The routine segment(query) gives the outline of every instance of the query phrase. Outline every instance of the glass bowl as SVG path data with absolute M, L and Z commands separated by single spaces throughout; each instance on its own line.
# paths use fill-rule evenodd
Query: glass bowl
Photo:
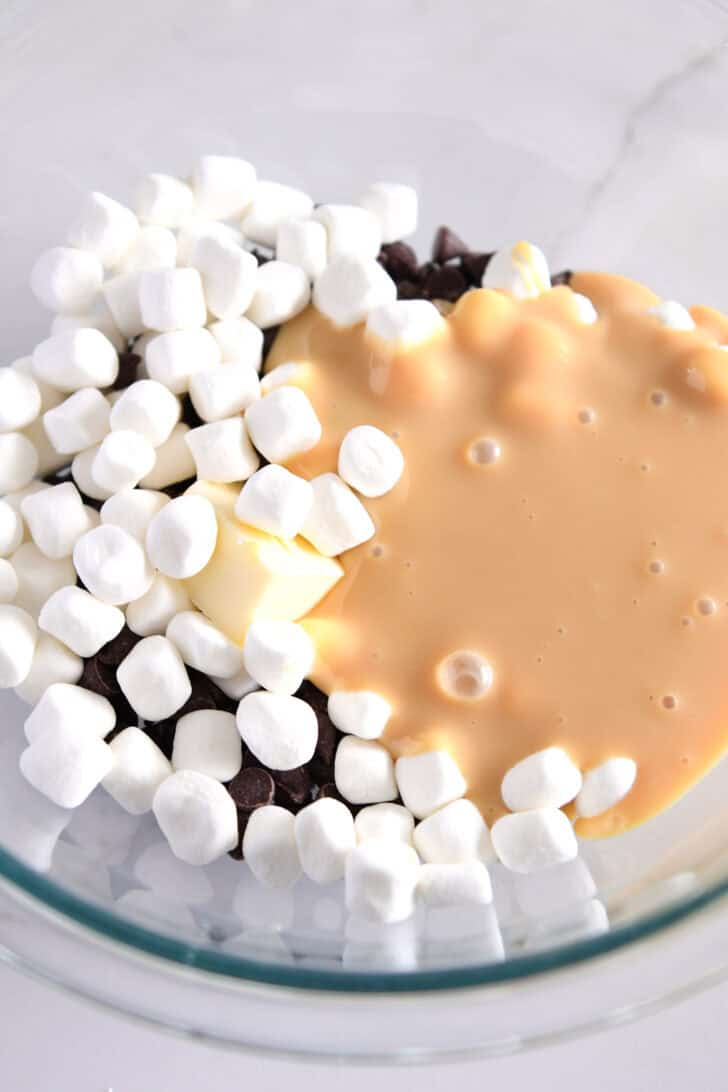
M 386 177 L 415 184 L 422 196 L 421 250 L 438 223 L 447 222 L 473 246 L 487 248 L 526 236 L 543 246 L 555 267 L 597 268 L 627 273 L 686 303 L 726 304 L 720 236 L 728 210 L 726 8 L 717 2 L 584 3 L 375 1 L 353 4 L 213 0 L 210 4 L 131 0 L 117 11 L 87 0 L 58 5 L 7 2 L 0 13 L 0 120 L 6 164 L 0 180 L 4 300 L 0 353 L 4 363 L 31 350 L 49 324 L 27 289 L 27 273 L 39 250 L 60 240 L 82 194 L 93 187 L 125 200 L 135 175 L 153 169 L 184 173 L 201 151 L 242 152 L 266 176 L 304 186 L 319 199 L 353 200 L 367 181 Z M 3 695 L 0 754 L 0 947 L 4 958 L 89 997 L 178 1031 L 236 1045 L 304 1056 L 401 1061 L 516 1050 L 628 1018 L 724 975 L 722 897 L 728 888 L 728 770 L 721 764 L 679 803 L 641 828 L 612 840 L 584 843 L 578 860 L 539 877 L 514 877 L 494 867 L 495 909 L 433 912 L 387 930 L 346 920 L 341 889 L 302 884 L 292 893 L 263 893 L 241 864 L 226 858 L 200 872 L 173 859 L 149 819 L 127 817 L 100 789 L 74 814 L 63 812 L 32 791 L 17 772 L 24 712 L 14 695 Z

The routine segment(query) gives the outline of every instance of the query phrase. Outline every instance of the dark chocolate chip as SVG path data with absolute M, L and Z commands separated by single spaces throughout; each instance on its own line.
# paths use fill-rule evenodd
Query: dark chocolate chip
M 243 860 L 242 842 L 249 818 L 251 813 L 242 811 L 237 808 L 238 830 L 238 838 L 235 847 L 227 854 L 233 859 L 239 861 Z
M 400 281 L 397 285 L 397 295 L 398 299 L 407 300 L 425 298 L 421 289 L 417 284 L 410 281 Z
M 338 800 L 343 803 L 347 803 L 342 796 L 333 782 L 332 782 L 322 784 L 318 790 L 317 798 L 330 798 Z
M 257 260 L 259 265 L 263 265 L 273 260 L 275 255 L 273 250 L 265 250 L 256 246 L 250 251 Z
M 163 492 L 172 499 L 181 495 L 187 491 L 196 481 L 196 478 L 190 478 L 179 482 L 172 483 L 168 486 L 162 487 L 160 491 Z
M 192 403 L 190 396 L 187 393 L 182 400 L 182 421 L 187 424 L 190 428 L 196 428 L 204 424 L 203 420 L 198 415 Z
M 111 388 L 112 390 L 116 391 L 124 389 L 132 384 L 136 380 L 139 366 L 142 360 L 141 356 L 131 351 L 127 351 L 119 354 L 119 368 L 117 378 Z
M 98 659 L 102 664 L 117 667 L 142 638 L 130 630 L 128 626 L 124 626 L 118 635 L 101 648 L 97 654 Z
M 460 298 L 467 289 L 468 285 L 465 276 L 455 265 L 441 267 L 433 270 L 428 274 L 424 282 L 423 287 L 425 294 L 432 299 L 440 299 L 454 302 Z
M 432 253 L 433 260 L 439 264 L 443 264 L 457 258 L 463 257 L 471 251 L 458 235 L 446 226 L 440 226 L 437 231 L 433 242 Z
M 312 785 L 311 777 L 306 767 L 301 767 L 286 771 L 271 771 L 275 784 L 275 802 L 291 811 L 296 812 L 310 801 Z
M 227 786 L 229 792 L 237 808 L 244 812 L 249 812 L 259 807 L 273 803 L 275 791 L 275 785 L 273 777 L 269 771 L 255 766 L 251 766 L 242 769 Z
M 157 722 L 150 722 L 142 721 L 140 724 L 141 729 L 152 739 L 169 760 L 171 760 L 176 728 L 176 718 L 169 718 L 169 719 Z
M 461 262 L 461 269 L 472 286 L 480 287 L 483 275 L 493 254 L 492 253 L 480 253 L 472 252 L 462 257 Z
M 263 336 L 263 351 L 262 349 L 263 362 L 267 359 L 276 337 L 280 329 L 280 326 L 273 326 L 264 331 Z
M 71 479 L 71 470 L 70 465 L 43 476 L 42 481 L 50 486 L 52 486 L 65 483 Z
M 83 493 L 79 488 L 79 492 L 84 503 L 86 505 L 97 511 L 102 507 L 103 501 L 93 498 Z
M 552 286 L 564 285 L 568 286 L 573 276 L 573 271 L 569 270 L 565 270 L 555 274 L 552 276 L 551 281 Z
M 120 689 L 116 677 L 116 667 L 103 663 L 97 655 L 84 661 L 83 671 L 78 685 L 108 698 L 115 698 L 121 695 Z
M 402 241 L 383 245 L 377 258 L 395 282 L 403 280 L 412 280 L 416 278 L 418 266 L 418 262 L 416 254 L 412 247 Z

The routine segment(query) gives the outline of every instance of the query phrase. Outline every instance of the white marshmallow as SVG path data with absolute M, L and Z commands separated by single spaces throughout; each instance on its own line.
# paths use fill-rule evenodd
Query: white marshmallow
M 208 310 L 217 318 L 222 320 L 242 316 L 250 305 L 256 288 L 258 275 L 258 265 L 256 257 L 232 241 L 206 236 L 197 241 L 193 249 L 190 264 L 198 269 L 201 276 Z
M 41 413 L 54 407 L 64 400 L 65 395 L 52 386 L 34 377 L 41 397 Z M 33 363 L 32 354 L 15 360 L 9 365 L 13 370 L 25 375 L 33 377 Z
M 79 656 L 92 657 L 106 644 L 118 635 L 124 624 L 124 613 L 117 608 L 101 602 L 83 589 L 76 586 L 68 586 L 57 591 L 48 599 L 41 609 L 38 621 L 39 627 L 63 643 Z
M 230 782 L 242 768 L 242 743 L 233 714 L 217 710 L 206 709 L 187 714 L 179 719 L 176 724 L 172 758 L 172 764 L 175 770 L 187 769 L 197 771 L 222 782 Z
M 232 156 L 206 155 L 200 158 L 195 166 L 192 178 L 192 187 L 196 200 L 198 213 L 216 220 L 226 220 L 241 216 L 253 200 L 256 190 L 257 175 L 254 166 L 242 158 Z
M 466 862 L 447 864 L 426 864 L 421 867 L 417 885 L 417 895 L 425 906 L 429 908 L 457 907 L 469 905 L 486 905 L 491 903 L 493 899 L 492 883 L 486 866 L 481 861 L 471 860 Z
M 119 273 L 139 273 L 147 270 L 170 269 L 175 267 L 177 259 L 177 243 L 174 234 L 165 227 L 155 226 L 146 226 L 141 228 L 135 240 L 118 265 Z
M 36 617 L 46 600 L 61 587 L 76 583 L 76 574 L 71 558 L 55 559 L 47 558 L 33 542 L 25 542 L 12 554 L 11 559 L 18 581 L 18 590 L 15 603 Z
M 74 314 L 56 314 L 51 323 L 50 331 L 52 335 L 73 329 L 94 328 L 104 334 L 118 352 L 125 350 L 127 343 L 127 339 L 120 330 L 108 305 L 102 285 L 102 290 L 97 293 L 88 309 Z M 44 410 L 51 407 L 44 405 Z
M 218 421 L 241 413 L 260 396 L 260 382 L 256 369 L 249 362 L 229 362 L 223 366 L 195 373 L 191 376 L 189 387 L 192 404 L 202 420 L 208 423 Z
M 220 350 L 214 339 L 206 329 L 191 329 L 164 333 L 150 340 L 145 349 L 145 363 L 150 378 L 163 385 L 174 394 L 179 395 L 186 392 L 194 375 L 215 367 L 220 361 Z
M 14 568 L 10 561 L 0 557 L 0 603 L 5 604 L 12 603 L 17 594 L 18 588 L 18 579 Z
M 102 782 L 104 788 L 125 811 L 133 815 L 140 815 L 150 811 L 157 788 L 172 774 L 172 766 L 161 750 L 148 735 L 137 727 L 131 726 L 120 732 L 109 744 L 114 760 L 113 766 Z
M 377 257 L 382 243 L 381 226 L 379 220 L 369 211 L 361 207 L 350 205 L 329 204 L 318 207 L 313 214 L 313 219 L 325 226 L 327 237 L 327 254 L 329 260 L 345 255 L 373 259 Z
M 490 861 L 494 858 L 488 829 L 480 812 L 470 800 L 459 799 L 441 808 L 418 824 L 414 832 L 414 845 L 423 861 L 435 864 L 452 864 L 472 860 Z
M 414 818 L 409 810 L 401 805 L 389 803 L 380 803 L 364 807 L 358 812 L 355 818 L 355 829 L 358 842 L 362 842 L 370 838 L 396 840 L 411 845 L 413 840 L 414 824 Z
M 47 484 L 39 480 L 34 480 L 22 489 L 6 495 L 3 499 L 4 503 L 9 505 L 20 515 L 20 507 L 25 497 L 41 490 L 47 488 Z
M 139 300 L 143 322 L 148 329 L 167 332 L 205 326 L 207 312 L 200 273 L 194 268 L 176 268 L 141 272 L 139 282 Z
M 140 640 L 122 662 L 117 671 L 117 679 L 124 694 L 135 712 L 145 720 L 156 721 L 170 717 L 182 707 L 191 695 L 191 684 L 181 656 L 172 642 L 161 636 L 153 635 Z
M 334 774 L 336 787 L 344 798 L 353 804 L 371 804 L 395 800 L 398 795 L 393 762 L 390 754 L 381 744 L 351 736 L 347 736 L 340 742 L 336 752 Z
M 92 468 L 100 445 L 97 444 L 80 452 L 74 456 L 71 465 L 71 471 L 73 479 L 81 493 L 90 498 L 97 500 L 104 501 L 112 495 L 112 491 L 102 488 L 94 479 L 92 475 Z
M 20 545 L 23 540 L 24 530 L 23 521 L 19 512 L 19 508 L 14 507 L 5 499 L 0 499 L 0 557 L 5 557 L 13 553 Z
M 185 579 L 198 573 L 206 566 L 214 551 L 217 538 L 217 521 L 214 507 L 207 498 L 196 495 L 184 495 L 170 501 L 150 522 L 146 537 L 146 545 L 149 557 L 154 565 L 165 575 L 177 579 Z
M 245 419 L 239 415 L 200 426 L 191 430 L 185 438 L 194 460 L 198 479 L 216 482 L 229 483 L 245 480 L 258 469 L 260 460 L 249 439 Z
M 163 635 L 174 616 L 191 608 L 191 602 L 183 584 L 157 573 L 146 594 L 129 604 L 126 611 L 126 618 L 129 628 L 139 636 Z
M 416 887 L 420 872 L 420 865 L 415 851 L 409 846 L 397 841 L 372 838 L 365 841 L 349 854 L 346 863 L 346 904 L 350 913 L 362 918 L 390 924 L 406 920 L 414 913 Z
M 289 219 L 280 223 L 278 227 L 275 246 L 277 259 L 302 269 L 308 278 L 312 280 L 319 276 L 327 264 L 327 234 L 325 226 L 315 220 L 299 219 Z
M 53 684 L 62 683 L 75 685 L 80 679 L 83 672 L 83 660 L 63 644 L 45 633 L 39 633 L 30 670 L 23 682 L 15 687 L 15 692 L 20 699 L 30 705 L 38 704 L 47 689 Z
M 305 309 L 310 299 L 310 287 L 308 277 L 299 267 L 277 260 L 273 260 L 258 268 L 255 290 L 246 314 L 250 320 L 263 330 L 286 322 Z
M 379 497 L 390 491 L 400 479 L 404 469 L 404 459 L 398 445 L 380 429 L 369 425 L 362 425 L 351 429 L 345 436 L 340 447 L 338 461 L 338 470 L 340 478 L 366 497 Z
M 108 745 L 100 739 L 77 732 L 73 726 L 61 725 L 47 730 L 32 743 L 20 756 L 20 768 L 23 775 L 30 784 L 60 807 L 73 808 L 80 806 L 109 772 L 113 765 L 113 754 Z
M 55 407 L 48 410 L 43 417 L 43 426 L 52 446 L 61 454 L 74 454 L 100 443 L 109 430 L 110 405 L 104 395 L 97 388 L 82 388 Z
M 210 863 L 234 848 L 238 840 L 237 813 L 231 796 L 218 781 L 192 770 L 177 771 L 161 783 L 154 796 L 152 808 L 158 823 L 174 854 L 188 864 L 202 866 Z
M 259 761 L 272 770 L 289 770 L 305 764 L 313 757 L 318 739 L 318 721 L 312 708 L 302 700 L 291 696 L 260 691 L 246 695 L 240 702 L 237 712 L 238 729 L 244 742 Z
M 243 654 L 240 648 L 218 629 L 202 614 L 194 610 L 185 610 L 176 614 L 170 621 L 166 631 L 166 636 L 177 648 L 187 665 L 210 676 L 231 677 L 237 674 L 243 666 Z
M 79 736 L 103 739 L 115 728 L 116 714 L 110 702 L 105 698 L 79 686 L 65 683 L 53 683 L 45 692 L 26 720 L 24 726 L 25 737 L 32 744 L 47 731 L 63 728 L 75 731 Z
M 258 685 L 248 674 L 243 668 L 234 675 L 228 678 L 224 678 L 219 676 L 211 676 L 212 680 L 224 694 L 233 700 L 239 701 L 248 694 L 258 689 Z
M 36 377 L 60 390 L 71 393 L 84 387 L 104 388 L 112 385 L 118 376 L 118 354 L 111 342 L 96 328 L 66 330 L 52 336 L 39 344 L 33 352 L 33 372 Z
M 481 283 L 483 288 L 500 289 L 520 299 L 533 298 L 548 290 L 551 286 L 550 274 L 545 256 L 540 249 L 526 242 L 519 242 L 511 247 L 496 252 L 490 259 L 483 275 Z
M 241 224 L 244 235 L 255 243 L 271 248 L 275 246 L 278 228 L 282 222 L 294 218 L 309 218 L 313 210 L 313 202 L 310 196 L 295 188 L 269 181 L 260 181 L 257 185 L 253 201 Z
M 446 751 L 436 750 L 413 756 L 403 756 L 398 759 L 395 767 L 397 783 L 403 802 L 418 819 L 424 819 L 440 808 L 464 795 L 467 785 L 455 761 Z
M 338 729 L 348 735 L 354 735 L 364 739 L 377 739 L 381 736 L 392 713 L 392 708 L 389 702 L 377 693 L 367 690 L 352 691 L 336 690 L 330 693 L 328 700 L 328 715 Z
M 283 620 L 255 620 L 248 626 L 243 649 L 244 667 L 251 677 L 268 691 L 279 694 L 294 694 L 300 687 L 303 681 L 312 671 L 316 653 L 314 645 L 303 627 L 294 622 Z
M 581 789 L 582 779 L 579 769 L 561 748 L 549 747 L 524 758 L 508 770 L 502 779 L 501 792 L 505 804 L 512 812 L 533 810 L 541 808 L 559 808 L 574 799 Z
M 139 232 L 139 222 L 132 211 L 104 194 L 92 191 L 87 197 L 77 218 L 72 225 L 68 234 L 68 240 L 71 245 L 94 254 L 105 267 L 112 268 L 118 263 L 133 244 Z
M 249 363 L 256 371 L 260 371 L 262 362 L 263 340 L 263 331 L 247 318 L 241 317 L 210 323 L 209 330 L 217 343 L 221 353 L 223 362 Z
M 18 606 L 0 603 L 0 689 L 15 687 L 22 683 L 31 670 L 37 639 L 37 626 L 32 616 Z
M 243 522 L 281 538 L 294 539 L 300 532 L 313 506 L 313 490 L 308 482 L 277 464 L 269 464 L 252 475 L 244 485 L 236 502 L 235 511 L 237 518 Z
M 263 396 L 282 386 L 297 385 L 296 379 L 303 374 L 307 366 L 301 363 L 289 362 L 277 366 L 260 378 L 260 392 Z
M 112 493 L 134 488 L 152 469 L 156 461 L 156 455 L 154 447 L 142 434 L 128 429 L 118 429 L 109 433 L 100 444 L 91 467 L 91 474 L 98 485 Z
M 64 468 L 68 465 L 68 456 L 58 453 L 50 442 L 45 431 L 42 418 L 38 418 L 23 430 L 23 434 L 32 444 L 35 449 L 38 462 L 35 477 L 40 478 Z
M 177 233 L 177 261 L 179 266 L 185 266 L 189 264 L 193 250 L 198 241 L 204 237 L 212 237 L 233 242 L 237 244 L 242 243 L 242 233 L 226 224 L 196 216 L 192 216 L 182 224 Z
M 111 313 L 116 326 L 125 338 L 132 338 L 142 333 L 144 329 L 139 296 L 141 272 L 124 272 L 106 280 L 102 287 L 102 294 Z
M 591 818 L 601 814 L 622 800 L 630 791 L 635 781 L 637 773 L 637 765 L 633 759 L 625 757 L 613 757 L 584 773 L 581 789 L 576 797 L 576 815 L 582 818 Z
M 134 383 L 121 392 L 120 396 L 114 404 L 109 418 L 111 430 L 128 430 L 142 436 L 146 442 L 156 448 L 165 442 L 180 419 L 181 409 L 179 401 L 169 389 L 161 383 L 148 378 Z
M 295 817 L 289 811 L 274 805 L 266 805 L 253 811 L 246 826 L 242 844 L 244 858 L 254 876 L 261 885 L 268 888 L 288 888 L 297 882 L 302 871 L 295 835 Z
M 297 387 L 283 387 L 276 389 L 264 397 L 252 403 L 246 411 L 246 421 L 249 433 L 255 447 L 271 462 L 282 463 L 313 448 L 321 438 L 321 425 L 307 395 Z
M 294 833 L 303 871 L 310 879 L 319 884 L 330 884 L 344 878 L 347 855 L 357 846 L 353 818 L 349 809 L 342 802 L 329 798 L 322 798 L 303 808 L 296 816 L 294 822 Z
M 36 449 L 31 440 L 20 432 L 0 433 L 0 493 L 10 493 L 21 490 L 31 482 L 38 469 L 39 459 Z
M 12 367 L 2 367 L 0 371 L 0 434 L 23 429 L 37 418 L 41 410 L 41 391 L 32 375 Z
M 137 215 L 142 222 L 167 228 L 177 228 L 192 214 L 195 200 L 191 188 L 184 182 L 170 175 L 159 173 L 150 173 L 142 178 L 135 187 L 133 204 Z
M 369 540 L 375 533 L 376 528 L 369 514 L 361 502 L 337 474 L 325 473 L 311 480 L 314 497 L 313 505 L 301 533 L 319 552 L 329 557 L 336 556 Z M 266 397 L 273 398 L 276 392 Z
M 578 845 L 570 821 L 563 812 L 553 807 L 504 815 L 495 822 L 491 830 L 492 844 L 497 857 L 507 869 L 524 874 L 536 872 L 573 859 L 578 855 Z
M 445 320 L 434 304 L 426 300 L 397 300 L 374 308 L 366 316 L 366 331 L 369 336 L 397 351 L 408 350 L 414 346 L 422 344 L 445 332 L 448 328 Z
M 379 263 L 374 258 L 362 258 L 345 255 L 332 260 L 315 282 L 313 293 L 313 305 L 337 325 L 347 327 L 364 321 L 369 313 L 376 307 L 395 302 L 397 294 L 396 285 Z
M 21 511 L 35 543 L 45 556 L 54 560 L 70 556 L 78 539 L 90 529 L 89 519 L 81 497 L 75 485 L 71 482 L 64 483 L 45 489 L 25 498 L 21 505 Z
M 31 288 L 38 301 L 54 312 L 79 312 L 89 308 L 103 281 L 103 266 L 96 256 L 79 249 L 67 247 L 55 247 L 41 254 L 33 266 L 30 277 Z
M 663 301 L 659 304 L 647 309 L 647 314 L 654 316 L 662 325 L 669 329 L 687 331 L 695 330 L 695 323 L 687 309 L 681 304 L 675 301 Z
M 584 324 L 591 325 L 595 323 L 598 318 L 598 314 L 591 300 L 583 294 L 571 291 L 571 301 L 575 309 L 578 321 Z
M 138 540 L 121 528 L 108 524 L 103 524 L 85 534 L 77 541 L 73 553 L 73 563 L 83 583 L 90 593 L 103 602 L 115 606 L 131 602 L 145 594 L 151 585 L 154 574 L 141 545 Z
M 167 441 L 156 449 L 156 462 L 152 471 L 143 478 L 140 485 L 147 489 L 158 490 L 195 476 L 195 464 L 185 439 L 190 427 L 181 421 L 172 431 Z
M 137 539 L 144 543 L 150 521 L 169 501 L 169 497 L 162 492 L 142 489 L 132 489 L 117 493 L 105 501 L 100 510 L 100 518 L 102 523 L 120 527 Z
M 418 218 L 418 199 L 416 190 L 409 185 L 394 183 L 378 182 L 370 185 L 360 199 L 359 204 L 377 218 L 381 231 L 382 242 L 386 244 L 401 240 L 411 235 L 416 231 Z

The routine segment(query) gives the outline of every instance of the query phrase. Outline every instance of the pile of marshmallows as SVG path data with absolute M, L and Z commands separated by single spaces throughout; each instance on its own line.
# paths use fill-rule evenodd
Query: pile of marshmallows
M 417 196 L 409 186 L 381 183 L 370 186 L 358 205 L 318 206 L 301 190 L 257 179 L 254 167 L 238 157 L 204 156 L 188 181 L 152 173 L 137 186 L 132 210 L 97 192 L 88 197 L 64 244 L 43 254 L 32 269 L 31 289 L 54 314 L 49 338 L 0 373 L 0 535 L 0 682 L 35 707 L 26 721 L 21 770 L 30 783 L 64 809 L 80 806 L 99 783 L 130 813 L 153 811 L 175 854 L 202 866 L 237 846 L 237 808 L 224 786 L 241 770 L 243 740 L 258 761 L 275 770 L 291 770 L 311 760 L 317 740 L 317 717 L 309 705 L 293 696 L 311 670 L 316 652 L 304 629 L 292 621 L 255 621 L 240 649 L 192 607 L 182 581 L 203 570 L 215 550 L 218 520 L 207 497 L 190 493 L 172 500 L 161 490 L 190 478 L 242 484 L 235 512 L 242 521 L 287 540 L 301 534 L 325 556 L 337 556 L 369 539 L 376 529 L 361 499 L 392 490 L 403 472 L 403 456 L 391 438 L 372 426 L 355 427 L 342 442 L 337 470 L 306 482 L 282 465 L 317 444 L 322 430 L 309 398 L 291 382 L 297 364 L 283 364 L 260 380 L 264 331 L 298 315 L 310 302 L 340 327 L 365 322 L 372 335 L 401 346 L 429 338 L 444 322 L 436 306 L 426 301 L 397 302 L 395 285 L 376 259 L 381 246 L 413 233 L 417 217 Z M 556 747 L 530 756 L 507 773 L 503 795 L 511 813 L 488 830 L 452 757 L 442 750 L 394 760 L 378 741 L 392 711 L 385 698 L 368 690 L 330 694 L 330 719 L 345 734 L 335 757 L 335 782 L 343 798 L 362 807 L 355 818 L 341 801 L 320 798 L 295 815 L 273 804 L 254 811 L 244 832 L 243 853 L 254 875 L 265 885 L 288 886 L 302 873 L 323 884 L 345 877 L 350 911 L 388 922 L 405 919 L 419 898 L 428 905 L 487 902 L 493 897 L 486 863 L 495 855 L 509 868 L 526 873 L 572 858 L 577 850 L 571 824 L 560 808 L 575 797 L 578 814 L 593 815 L 613 805 L 631 786 L 636 770 L 629 759 L 613 759 L 584 777 Z M 139 718 L 156 722 L 176 715 L 192 693 L 187 666 L 207 674 L 238 704 L 237 715 L 211 709 L 187 714 L 177 722 L 172 761 L 134 724 L 105 741 L 118 724 L 110 701 L 79 686 L 84 661 L 120 633 L 125 622 L 141 639 L 118 667 L 118 686 Z M 541 251 L 513 248 L 492 258 L 483 283 L 527 297 L 551 283 Z M 115 392 L 120 352 L 132 345 L 143 361 L 136 382 Z M 181 421 L 181 398 L 188 394 L 203 424 L 191 429 Z M 53 487 L 39 479 L 70 465 L 69 479 Z M 270 248 L 271 260 L 260 263 L 251 246 Z M 581 297 L 583 320 L 595 321 L 594 309 Z M 84 503 L 81 494 L 103 503 L 99 513 Z

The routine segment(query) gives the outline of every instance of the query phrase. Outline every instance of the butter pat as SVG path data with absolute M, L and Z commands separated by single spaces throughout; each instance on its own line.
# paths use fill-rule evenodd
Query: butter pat
M 235 642 L 242 643 L 250 623 L 257 619 L 294 621 L 306 615 L 331 589 L 344 573 L 338 561 L 323 556 L 301 539 L 282 540 L 241 522 L 235 517 L 234 508 L 239 489 L 227 485 L 197 481 L 187 492 L 207 497 L 214 506 L 218 521 L 217 545 L 211 560 L 201 572 L 184 581 L 189 597 L 208 619 Z

